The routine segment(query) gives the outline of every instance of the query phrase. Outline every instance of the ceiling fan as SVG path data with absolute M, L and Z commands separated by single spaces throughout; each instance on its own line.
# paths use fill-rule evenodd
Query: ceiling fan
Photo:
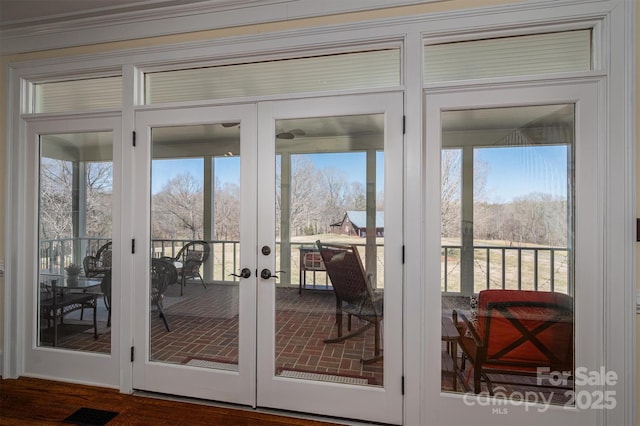
M 287 140 L 293 139 L 297 136 L 303 136 L 307 134 L 304 130 L 297 128 L 284 132 L 281 132 L 276 134 L 276 138 L 281 139 L 289 139 Z
M 281 139 L 289 140 L 293 139 L 297 136 L 303 136 L 307 134 L 303 129 L 295 128 L 288 131 L 282 132 L 276 134 L 276 138 Z M 240 125 L 240 122 L 225 122 L 221 123 L 222 127 L 227 128 L 235 127 Z

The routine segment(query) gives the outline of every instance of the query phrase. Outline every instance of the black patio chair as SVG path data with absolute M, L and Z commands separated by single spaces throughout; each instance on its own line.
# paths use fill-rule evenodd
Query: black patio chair
M 98 249 L 95 256 L 89 255 L 83 259 L 83 266 L 86 278 L 94 278 L 103 277 L 111 270 L 112 264 L 112 242 L 109 241 Z
M 151 286 L 150 290 L 151 304 L 157 308 L 160 317 L 163 321 L 167 330 L 170 331 L 169 325 L 163 306 L 164 293 L 169 285 L 176 282 L 178 279 L 178 273 L 172 262 L 164 259 L 152 259 L 151 266 Z
M 103 296 L 105 306 L 108 312 L 107 327 L 111 327 L 111 304 L 112 282 L 112 274 L 110 269 L 102 279 L 100 285 Z
M 326 344 L 340 342 L 360 334 L 373 326 L 375 331 L 374 357 L 367 359 L 362 359 L 361 363 L 371 363 L 382 359 L 381 338 L 381 329 L 380 324 L 383 319 L 383 302 L 384 296 L 383 292 L 375 292 L 366 273 L 355 245 L 348 245 L 328 244 L 317 241 L 317 245 L 334 290 L 336 298 L 336 313 L 337 337 L 323 340 Z M 355 331 L 351 331 L 351 321 L 352 315 L 368 323 Z M 342 312 L 348 313 L 348 334 L 342 335 Z
M 181 287 L 180 293 L 182 297 L 187 279 L 199 278 L 205 290 L 207 287 L 200 273 L 200 269 L 202 265 L 208 258 L 210 254 L 210 245 L 205 241 L 197 240 L 191 241 L 182 247 L 174 258 L 168 257 L 161 258 L 173 262 L 177 269 L 178 273 L 178 278 L 175 282 L 179 283 Z

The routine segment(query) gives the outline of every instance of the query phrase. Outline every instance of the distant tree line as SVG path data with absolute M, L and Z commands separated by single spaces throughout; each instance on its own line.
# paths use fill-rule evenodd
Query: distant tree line
M 554 197 L 548 194 L 533 192 L 505 203 L 487 202 L 486 178 L 488 171 L 486 164 L 476 160 L 474 164 L 474 180 L 473 227 L 474 239 L 503 241 L 510 245 L 533 244 L 566 247 L 568 231 L 568 208 L 566 199 Z M 460 238 L 462 233 L 461 206 L 462 173 L 461 166 L 460 150 L 443 150 L 441 168 L 441 202 L 442 236 L 446 238 Z
M 40 236 L 42 240 L 52 240 L 69 238 L 73 237 L 73 209 L 81 207 L 73 205 L 73 163 L 69 161 L 42 158 L 40 168 Z M 86 199 L 85 236 L 99 236 L 110 237 L 112 233 L 112 167 L 110 162 L 92 162 L 86 164 Z
M 366 206 L 366 191 L 362 182 L 348 181 L 345 175 L 338 170 L 327 168 L 318 169 L 309 159 L 302 156 L 292 156 L 291 177 L 288 183 L 290 193 L 289 216 L 290 232 L 292 236 L 301 235 L 310 235 L 329 232 L 331 223 L 341 221 L 346 210 L 364 210 Z M 177 175 L 166 183 L 159 192 L 152 197 L 152 215 L 153 238 L 160 239 L 203 239 L 203 210 L 204 202 L 202 185 L 189 172 Z M 214 183 L 213 206 L 213 222 L 214 240 L 239 240 L 240 224 L 240 186 L 228 182 L 222 183 L 217 178 Z M 275 207 L 276 211 L 276 232 L 279 232 L 282 215 L 282 203 L 283 183 L 279 172 L 276 177 Z M 382 195 L 378 194 L 376 202 L 380 207 L 383 203 Z
M 540 193 L 532 193 L 505 203 L 486 202 L 486 166 L 478 162 L 475 166 L 474 181 L 474 239 L 499 240 L 514 246 L 524 243 L 566 247 L 568 230 L 567 201 Z M 291 168 L 289 220 L 291 236 L 329 233 L 331 224 L 341 221 L 346 210 L 365 210 L 367 193 L 362 182 L 349 180 L 344 172 L 331 168 L 319 168 L 305 156 L 292 156 Z M 160 191 L 152 196 L 152 239 L 204 239 L 204 200 L 202 183 L 187 172 L 178 175 L 166 182 Z M 40 217 L 41 239 L 71 238 L 73 234 L 72 162 L 44 158 L 41 164 Z M 111 237 L 112 164 L 106 163 L 86 163 L 86 237 Z M 441 194 L 442 224 L 442 237 L 459 238 L 461 234 L 461 164 L 458 151 L 445 149 L 442 158 Z M 216 180 L 212 197 L 214 238 L 221 240 L 238 240 L 240 231 L 240 185 Z M 279 173 L 276 177 L 275 207 L 276 211 L 276 232 L 280 232 L 280 225 L 283 212 L 283 194 L 287 189 Z M 385 197 L 379 192 L 376 196 L 377 209 L 382 210 Z

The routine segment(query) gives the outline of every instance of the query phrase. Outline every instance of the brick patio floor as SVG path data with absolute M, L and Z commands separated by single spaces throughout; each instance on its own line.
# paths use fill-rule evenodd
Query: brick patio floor
M 299 295 L 297 288 L 276 288 L 276 360 L 273 372 L 278 375 L 287 370 L 353 378 L 366 379 L 369 385 L 383 386 L 383 371 L 384 361 L 363 365 L 359 359 L 372 357 L 374 349 L 373 327 L 360 335 L 339 343 L 326 344 L 323 339 L 336 334 L 334 311 L 336 302 L 332 291 L 306 291 Z M 205 290 L 199 283 L 188 283 L 183 297 L 179 296 L 179 286 L 170 286 L 165 297 L 165 310 L 171 330 L 167 331 L 163 322 L 153 310 L 151 317 L 151 358 L 155 361 L 179 364 L 204 361 L 198 365 L 214 368 L 237 369 L 238 355 L 238 286 L 209 284 Z M 110 353 L 110 329 L 106 327 L 106 313 L 103 307 L 99 315 L 99 339 L 94 340 L 92 329 L 85 326 L 85 330 L 63 337 L 58 345 L 66 349 Z M 451 359 L 443 347 L 441 389 L 449 392 L 452 388 Z M 452 308 L 465 309 L 468 298 L 444 297 L 443 302 L 443 313 L 450 312 Z M 524 380 L 521 385 L 506 387 L 511 390 L 531 390 Z M 353 318 L 353 327 L 358 328 L 362 323 Z M 564 403 L 564 398 L 554 399 L 556 403 Z M 85 322 L 91 316 L 86 312 Z M 73 324 L 74 319 L 64 320 Z M 483 382 L 483 392 L 487 388 Z
M 306 291 L 299 295 L 297 288 L 276 288 L 276 361 L 273 372 L 279 374 L 284 370 L 289 370 L 367 379 L 370 385 L 383 386 L 383 361 L 363 366 L 359 359 L 373 357 L 374 347 L 373 327 L 360 335 L 339 343 L 325 344 L 324 339 L 335 334 L 335 298 L 332 291 Z M 151 360 L 184 365 L 193 359 L 226 364 L 238 364 L 238 286 L 209 284 L 206 290 L 198 283 L 188 283 L 183 297 L 179 297 L 179 286 L 170 286 L 165 297 L 165 311 L 171 330 L 167 332 L 163 322 L 154 310 L 151 317 Z M 66 349 L 110 353 L 110 329 L 106 328 L 104 321 L 99 321 L 99 340 L 94 340 L 90 329 L 64 337 L 58 344 Z M 354 318 L 352 327 L 357 328 L 363 324 Z

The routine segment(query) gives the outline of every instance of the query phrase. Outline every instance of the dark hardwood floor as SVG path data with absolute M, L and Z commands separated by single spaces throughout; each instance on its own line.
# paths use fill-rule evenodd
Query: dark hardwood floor
M 293 426 L 329 425 L 336 424 L 264 413 L 251 410 L 217 407 L 201 404 L 122 394 L 118 390 L 22 377 L 18 379 L 0 379 L 0 425 L 31 424 L 39 425 L 58 424 L 82 407 L 119 413 L 107 424 L 114 425 L 257 425 Z

